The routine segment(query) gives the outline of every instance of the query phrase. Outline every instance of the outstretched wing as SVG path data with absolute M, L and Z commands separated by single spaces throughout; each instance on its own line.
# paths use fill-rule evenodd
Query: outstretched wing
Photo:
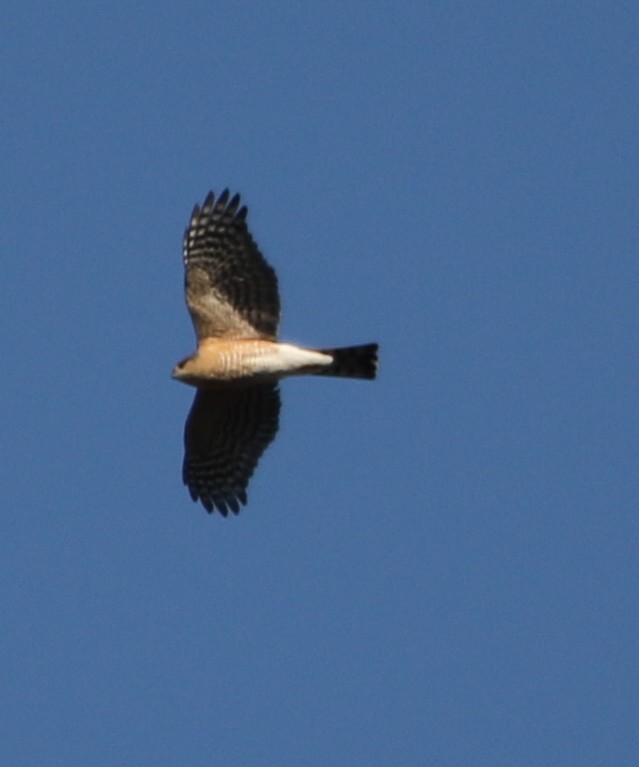
M 229 510 L 236 514 L 247 500 L 246 487 L 262 454 L 274 438 L 279 427 L 280 396 L 276 383 L 261 384 L 198 390 L 185 425 L 185 452 L 183 468 L 183 480 L 195 502 L 199 499 L 208 512 L 219 511 L 226 517 Z
M 280 308 L 276 274 L 266 261 L 253 240 L 246 223 L 247 207 L 240 207 L 240 196 L 235 194 L 229 202 L 229 191 L 225 190 L 217 199 L 210 192 L 201 208 L 196 205 L 184 237 L 185 290 L 187 305 L 199 340 L 210 337 L 255 338 L 275 339 L 279 322 Z

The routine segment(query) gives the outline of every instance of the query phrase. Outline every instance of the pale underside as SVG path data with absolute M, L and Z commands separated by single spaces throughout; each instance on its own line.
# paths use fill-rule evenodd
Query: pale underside
M 289 344 L 259 339 L 239 339 L 235 340 L 212 338 L 203 340 L 198 347 L 196 354 L 181 363 L 174 372 L 174 377 L 190 385 L 206 388 L 218 382 L 272 380 L 276 380 L 292 375 L 300 375 L 317 373 L 333 365 L 333 359 L 329 354 Z

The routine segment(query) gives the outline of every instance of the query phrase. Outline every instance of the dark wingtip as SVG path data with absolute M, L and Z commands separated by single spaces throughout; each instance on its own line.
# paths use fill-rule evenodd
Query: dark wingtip
M 213 191 L 209 191 L 202 205 L 196 204 L 192 209 L 191 219 L 197 219 L 202 213 L 209 214 L 215 209 L 225 209 L 237 220 L 245 220 L 247 215 L 247 206 L 240 207 L 241 201 L 241 197 L 239 193 L 234 194 L 231 198 L 229 188 L 226 188 L 216 197 Z
M 194 502 L 200 502 L 209 515 L 217 511 L 224 517 L 228 517 L 230 511 L 234 515 L 238 515 L 243 507 L 247 502 L 247 496 L 245 491 L 241 488 L 228 493 L 222 497 L 216 497 L 212 498 L 207 495 L 202 495 L 196 487 L 189 486 L 185 479 L 188 488 L 189 494 Z
M 231 199 L 227 207 L 228 212 L 233 215 L 235 214 L 240 203 L 240 196 L 237 192 Z
M 211 209 L 212 208 L 215 201 L 215 197 L 213 192 L 209 191 L 206 197 L 202 206 L 202 209 L 207 208 L 207 209 Z M 197 205 L 196 208 L 198 207 Z

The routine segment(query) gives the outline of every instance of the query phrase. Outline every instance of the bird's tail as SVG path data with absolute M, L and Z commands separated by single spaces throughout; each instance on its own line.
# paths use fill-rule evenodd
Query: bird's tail
M 378 362 L 378 344 L 371 344 L 331 349 L 322 349 L 317 351 L 332 357 L 333 361 L 330 366 L 318 368 L 314 372 L 323 375 L 364 379 L 372 379 L 376 377 Z

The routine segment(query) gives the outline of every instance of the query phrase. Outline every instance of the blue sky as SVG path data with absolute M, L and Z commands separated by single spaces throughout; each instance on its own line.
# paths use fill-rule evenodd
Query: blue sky
M 0 763 L 15 765 L 400 765 L 635 765 L 637 757 L 637 509 L 639 498 L 639 350 L 637 4 L 576 2 L 166 3 L 152 3 L 9 3 L 3 14 L 0 182 L 3 267 L 2 521 L 0 539 Z M 193 504 L 181 484 L 182 428 L 193 392 L 170 379 L 171 367 L 195 345 L 182 294 L 181 237 L 193 205 L 227 185 L 244 196 L 254 237 L 280 277 L 283 338 L 318 346 L 380 341 L 379 381 L 296 380 L 284 382 L 280 433 L 259 466 L 240 517 L 224 519 Z

